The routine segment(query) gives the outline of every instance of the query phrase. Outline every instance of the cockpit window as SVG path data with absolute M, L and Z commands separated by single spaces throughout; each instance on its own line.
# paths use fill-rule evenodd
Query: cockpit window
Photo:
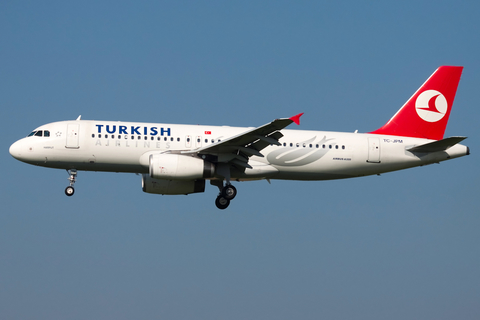
M 47 130 L 41 131 L 43 130 L 37 130 L 39 131 L 34 131 L 29 134 L 28 137 L 35 136 L 40 137 L 44 136 L 42 137 L 50 137 L 50 132 Z

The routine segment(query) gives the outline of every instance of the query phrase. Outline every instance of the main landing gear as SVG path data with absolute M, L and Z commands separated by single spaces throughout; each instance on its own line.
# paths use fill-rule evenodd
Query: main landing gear
M 74 185 L 76 181 L 77 171 L 76 169 L 71 169 L 66 171 L 69 173 L 69 177 L 68 180 L 70 181 L 70 185 L 65 189 L 65 194 L 68 196 L 72 196 L 74 193 Z
M 228 183 L 224 186 L 223 185 L 223 181 L 217 180 L 211 181 L 211 185 L 215 185 L 218 187 L 220 192 L 215 201 L 217 208 L 222 209 L 226 209 L 229 205 L 231 200 L 233 200 L 237 194 L 237 192 L 236 188 L 232 185 Z

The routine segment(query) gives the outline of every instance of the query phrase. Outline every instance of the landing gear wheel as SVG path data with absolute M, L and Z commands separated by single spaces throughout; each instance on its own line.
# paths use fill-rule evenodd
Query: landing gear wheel
M 74 188 L 72 186 L 68 186 L 65 190 L 65 194 L 68 196 L 72 196 L 74 193 Z
M 74 193 L 74 187 L 73 187 L 76 181 L 77 171 L 76 169 L 67 170 L 69 176 L 68 180 L 70 181 L 70 185 L 65 189 L 65 194 L 68 196 L 72 196 Z
M 236 188 L 232 185 L 227 185 L 223 188 L 222 193 L 222 195 L 225 199 L 232 200 L 236 197 L 237 193 L 237 192 Z
M 220 195 L 216 198 L 215 203 L 217 207 L 217 208 L 222 209 L 222 210 L 227 208 L 229 206 L 230 202 L 230 200 L 225 198 L 224 196 Z

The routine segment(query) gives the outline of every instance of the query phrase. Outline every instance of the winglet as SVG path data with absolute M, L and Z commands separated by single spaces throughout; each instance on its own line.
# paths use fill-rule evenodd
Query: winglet
M 300 123 L 300 117 L 305 113 L 302 113 L 298 114 L 294 116 L 289 118 L 291 120 L 296 124 L 299 125 Z

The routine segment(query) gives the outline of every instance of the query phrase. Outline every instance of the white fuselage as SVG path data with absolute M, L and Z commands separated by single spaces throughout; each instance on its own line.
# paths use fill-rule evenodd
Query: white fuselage
M 18 141 L 11 146 L 10 153 L 16 158 L 27 163 L 45 167 L 91 171 L 149 173 L 149 155 L 168 152 L 179 153 L 204 147 L 246 131 L 250 128 L 234 127 L 143 123 L 77 120 L 51 123 L 39 127 L 35 131 L 49 131 L 48 136 L 29 136 Z M 297 130 L 284 130 L 279 141 L 281 146 L 271 145 L 261 151 L 264 156 L 251 156 L 248 163 L 252 168 L 232 170 L 232 180 L 276 179 L 297 180 L 322 180 L 348 178 L 376 174 L 439 162 L 468 154 L 468 147 L 458 144 L 444 151 L 425 153 L 412 153 L 406 150 L 410 147 L 427 143 L 433 140 L 385 135 Z

